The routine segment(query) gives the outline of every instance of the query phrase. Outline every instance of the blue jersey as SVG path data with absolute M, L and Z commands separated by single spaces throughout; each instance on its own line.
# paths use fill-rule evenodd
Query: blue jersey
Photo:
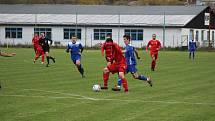
M 126 45 L 125 50 L 125 56 L 127 65 L 136 65 L 136 59 L 134 53 L 135 49 L 131 44 L 127 44 L 129 45 Z
M 70 42 L 69 41 L 67 49 L 68 49 L 72 50 L 70 51 L 71 55 L 71 58 L 73 56 L 80 55 L 80 53 L 83 48 L 82 44 L 78 42 L 74 43 Z
M 190 41 L 189 44 L 189 51 L 195 51 L 197 47 L 196 44 L 196 42 Z

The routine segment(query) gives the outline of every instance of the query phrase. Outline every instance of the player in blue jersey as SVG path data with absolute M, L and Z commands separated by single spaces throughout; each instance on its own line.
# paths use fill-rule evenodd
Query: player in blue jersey
M 195 43 L 193 39 L 192 41 L 189 42 L 189 49 L 188 47 L 189 51 L 189 59 L 191 59 L 191 55 L 194 55 L 192 56 L 194 60 L 195 55 L 196 47 L 197 49 L 196 42 Z
M 123 36 L 123 37 L 125 45 L 126 45 L 125 50 L 125 54 L 126 62 L 127 66 L 126 73 L 129 73 L 130 72 L 134 78 L 135 79 L 143 80 L 144 81 L 148 82 L 151 87 L 152 85 L 152 81 L 150 77 L 146 77 L 143 75 L 138 74 L 136 67 L 137 64 L 135 56 L 136 53 L 137 58 L 141 58 L 138 55 L 137 51 L 136 50 L 130 43 L 130 36 L 126 35 Z M 115 87 L 111 89 L 114 91 L 120 91 L 121 82 L 120 78 L 118 81 L 118 85 Z
M 71 55 L 71 59 L 76 66 L 78 70 L 82 76 L 82 78 L 86 77 L 84 75 L 84 70 L 81 64 L 81 55 L 83 51 L 83 47 L 81 43 L 77 42 L 77 40 L 76 36 L 72 36 L 71 40 L 72 41 L 68 43 L 68 46 L 66 52 L 69 53 L 69 51 Z

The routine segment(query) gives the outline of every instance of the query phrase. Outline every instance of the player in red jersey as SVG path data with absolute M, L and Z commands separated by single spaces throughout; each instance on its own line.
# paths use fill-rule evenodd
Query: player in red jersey
M 39 34 L 35 34 L 35 35 L 32 40 L 33 46 L 34 44 L 35 53 L 36 53 L 35 57 L 33 61 L 35 63 L 38 58 L 42 55 L 42 64 L 44 64 L 44 52 L 40 44 L 39 43 L 39 39 L 40 39 L 38 35 Z
M 105 43 L 107 43 L 102 45 L 105 45 L 104 48 L 108 48 L 109 50 L 111 47 L 112 52 L 111 50 L 111 56 L 108 57 L 110 57 L 108 61 L 111 63 L 105 67 L 104 70 L 103 74 L 104 86 L 100 88 L 103 89 L 108 89 L 108 82 L 110 71 L 112 74 L 117 73 L 119 74 L 119 78 L 122 80 L 122 84 L 124 88 L 124 91 L 127 92 L 128 90 L 127 79 L 126 81 L 125 76 L 124 74 L 126 70 L 126 61 L 124 55 L 123 57 L 123 53 L 119 45 L 113 42 L 114 41 L 110 38 L 108 38 Z
M 35 54 L 36 54 L 37 46 L 38 44 L 39 46 L 39 41 L 38 43 L 39 37 L 37 33 L 35 33 L 33 38 L 32 39 L 32 43 L 34 47 Z
M 158 52 L 161 47 L 161 44 L 159 40 L 156 40 L 156 34 L 153 34 L 152 36 L 152 40 L 149 41 L 146 48 L 146 52 L 148 52 L 148 48 L 150 48 L 150 54 L 152 59 L 151 66 L 151 70 L 154 71 L 155 70 L 156 62 L 157 58 L 158 60 Z

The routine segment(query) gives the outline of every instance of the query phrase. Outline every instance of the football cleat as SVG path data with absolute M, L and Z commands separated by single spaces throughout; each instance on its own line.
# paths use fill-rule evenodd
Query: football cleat
M 116 86 L 112 88 L 112 91 L 120 91 L 121 89 L 121 87 L 119 86 L 114 85 Z
M 149 78 L 151 77 L 147 78 L 147 82 L 152 88 L 153 84 L 151 78 Z
M 101 87 L 101 89 L 106 90 L 109 88 L 107 87 L 103 86 L 105 87 Z

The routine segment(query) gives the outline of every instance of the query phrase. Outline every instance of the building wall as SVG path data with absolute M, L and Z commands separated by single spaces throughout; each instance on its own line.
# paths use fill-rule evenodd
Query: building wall
M 78 29 L 81 29 L 82 35 L 82 39 L 77 41 L 79 41 L 85 46 L 91 47 L 99 43 L 104 42 L 104 40 L 94 40 L 94 29 L 112 29 L 112 37 L 114 41 L 120 44 L 120 46 L 124 46 L 123 40 L 124 30 L 127 29 L 143 29 L 143 41 L 132 41 L 132 44 L 136 47 L 141 47 L 146 46 L 149 40 L 151 40 L 152 36 L 155 33 L 157 35 L 157 39 L 161 41 L 162 47 L 163 45 L 163 28 L 158 28 L 130 27 L 120 27 L 120 29 L 117 27 L 78 27 Z M 184 28 L 183 29 L 179 28 L 166 28 L 165 31 L 165 47 L 170 47 L 187 46 L 187 42 L 181 42 L 185 39 L 190 40 L 190 30 L 193 30 L 193 35 L 195 42 L 196 40 L 196 31 L 199 31 L 198 36 L 198 40 L 200 45 L 205 46 L 203 45 L 207 45 L 207 33 L 208 29 L 192 29 Z M 34 30 L 34 26 L 0 26 L 0 44 L 6 44 L 4 43 L 15 44 L 31 44 L 31 41 L 33 36 Z M 64 26 L 66 27 L 58 26 L 60 27 L 53 27 L 52 25 L 52 40 L 56 42 L 60 42 L 61 45 L 67 45 L 67 43 L 71 40 L 67 39 L 64 39 L 64 35 L 63 30 L 65 28 L 75 28 L 73 27 Z M 6 39 L 5 36 L 5 27 L 20 27 L 23 29 L 22 34 L 22 38 L 20 39 L 14 39 L 10 38 Z M 213 28 L 211 31 L 211 41 L 214 41 L 212 35 L 215 31 Z M 203 40 L 202 37 L 202 30 L 203 30 L 204 34 Z M 45 27 L 49 28 L 51 27 L 44 26 L 40 26 L 41 28 Z

